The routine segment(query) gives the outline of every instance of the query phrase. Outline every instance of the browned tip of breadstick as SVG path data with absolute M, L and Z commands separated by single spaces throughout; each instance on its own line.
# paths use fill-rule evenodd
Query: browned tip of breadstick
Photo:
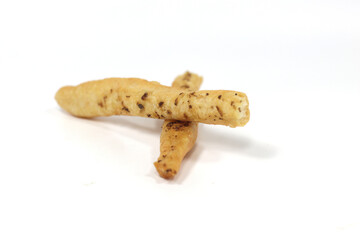
M 183 74 L 176 77 L 172 84 L 172 87 L 175 88 L 183 90 L 197 91 L 202 83 L 203 79 L 202 77 L 194 73 L 188 71 Z
M 192 149 L 195 143 L 197 137 L 198 129 L 198 123 L 194 122 L 189 122 L 174 120 L 166 120 L 163 125 L 160 140 L 160 155 L 158 159 L 154 164 L 160 176 L 167 179 L 173 178 L 179 171 L 181 166 L 181 163 L 186 154 Z

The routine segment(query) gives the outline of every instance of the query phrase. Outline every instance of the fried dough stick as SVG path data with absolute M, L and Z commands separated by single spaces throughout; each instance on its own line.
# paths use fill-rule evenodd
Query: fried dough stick
M 243 93 L 234 91 L 219 90 L 205 91 L 197 91 L 181 90 L 136 78 L 110 78 L 101 80 L 85 82 L 77 86 L 67 86 L 60 89 L 56 94 L 55 98 L 60 106 L 74 116 L 83 117 L 111 116 L 112 115 L 125 115 L 147 117 L 162 119 L 174 119 L 184 121 L 194 121 L 209 124 L 227 125 L 231 127 L 244 126 L 249 120 L 249 112 L 247 96 Z
M 166 179 L 172 178 L 176 175 L 180 168 L 181 163 L 186 154 L 193 148 L 197 137 L 198 129 L 198 123 L 194 122 L 173 120 L 165 120 L 162 126 L 162 130 L 160 138 L 160 155 L 158 159 L 154 164 L 160 176 Z M 193 73 L 187 72 L 179 76 L 172 82 L 172 87 L 182 89 L 195 91 L 199 89 L 203 78 Z

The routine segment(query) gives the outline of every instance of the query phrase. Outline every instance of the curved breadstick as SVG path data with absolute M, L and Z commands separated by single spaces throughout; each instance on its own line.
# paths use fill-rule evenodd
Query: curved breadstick
M 86 82 L 74 87 L 72 86 L 63 87 L 57 92 L 55 97 L 59 105 L 68 112 L 79 117 L 91 117 L 117 115 L 126 115 L 148 117 L 162 119 L 175 119 L 183 121 L 195 121 L 208 124 L 226 125 L 231 127 L 244 126 L 249 120 L 249 115 L 248 100 L 245 94 L 240 92 L 222 90 L 202 91 L 195 92 L 180 90 L 147 81 L 142 79 L 132 78 L 110 78 L 101 80 Z
M 160 138 L 160 155 L 158 159 L 154 164 L 160 176 L 167 179 L 172 178 L 176 175 L 180 168 L 181 163 L 184 157 L 193 147 L 197 138 L 198 128 L 198 122 L 186 122 L 174 120 L 165 120 L 162 126 L 162 130 Z M 185 74 L 178 76 L 173 82 L 171 86 L 180 89 L 187 89 L 195 91 L 199 89 L 202 82 L 202 77 L 187 71 Z

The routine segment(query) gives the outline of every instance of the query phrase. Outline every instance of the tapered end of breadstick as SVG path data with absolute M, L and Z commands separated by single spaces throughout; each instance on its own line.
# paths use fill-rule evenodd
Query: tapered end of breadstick
M 173 179 L 177 173 L 177 171 L 172 169 L 173 168 L 170 168 L 166 169 L 162 167 L 160 163 L 156 162 L 154 162 L 154 165 L 158 172 L 161 177 L 167 179 Z
M 56 92 L 55 99 L 61 108 L 62 108 L 71 113 L 71 106 L 75 104 L 77 102 L 74 102 L 74 89 L 76 89 L 72 86 L 66 86 L 61 88 Z
M 181 163 L 185 156 L 193 147 L 195 143 L 197 136 L 198 124 L 195 122 L 186 122 L 174 120 L 166 120 L 163 125 L 160 140 L 160 155 L 158 159 L 154 164 L 160 176 L 167 179 L 173 178 L 176 174 L 180 171 Z
M 172 86 L 174 88 L 185 90 L 197 91 L 202 83 L 203 79 L 204 78 L 194 73 L 188 71 L 183 74 L 178 76 L 177 76 L 175 80 L 173 81 Z

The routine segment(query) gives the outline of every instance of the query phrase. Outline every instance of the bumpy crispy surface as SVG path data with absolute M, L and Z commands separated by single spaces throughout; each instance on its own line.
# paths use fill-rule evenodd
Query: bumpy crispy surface
M 198 122 L 188 122 L 173 120 L 165 120 L 163 124 L 160 140 L 160 155 L 158 159 L 154 164 L 160 176 L 167 179 L 172 178 L 176 175 L 180 168 L 183 158 L 193 147 L 197 138 L 198 128 Z M 173 87 L 181 89 L 198 90 L 202 82 L 202 77 L 187 71 L 185 74 L 179 76 L 173 81 L 172 86 Z
M 134 78 L 110 78 L 106 79 L 86 82 L 74 87 L 72 86 L 63 87 L 57 92 L 55 97 L 59 105 L 68 112 L 79 117 L 91 117 L 117 115 L 126 115 L 148 117 L 162 119 L 174 119 L 184 121 L 194 121 L 209 124 L 227 125 L 231 127 L 244 126 L 249 120 L 249 105 L 247 97 L 244 93 L 224 90 L 198 91 L 181 90 L 150 82 L 142 79 Z

